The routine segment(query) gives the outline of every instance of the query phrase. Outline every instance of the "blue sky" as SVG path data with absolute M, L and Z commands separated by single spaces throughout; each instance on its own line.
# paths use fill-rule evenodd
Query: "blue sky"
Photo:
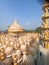
M 41 19 L 43 13 L 41 5 L 39 5 L 39 3 L 35 0 L 0 0 L 0 29 L 4 30 L 8 28 L 8 24 L 9 25 L 13 24 L 15 17 L 17 21 L 18 19 L 18 23 L 25 29 L 31 29 L 32 30 L 36 28 L 37 27 L 41 26 L 42 21 L 42 17 Z

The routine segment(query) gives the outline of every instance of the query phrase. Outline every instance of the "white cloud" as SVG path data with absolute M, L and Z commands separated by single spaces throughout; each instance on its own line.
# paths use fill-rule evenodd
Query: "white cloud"
M 26 25 L 29 25 L 31 23 L 27 22 Z

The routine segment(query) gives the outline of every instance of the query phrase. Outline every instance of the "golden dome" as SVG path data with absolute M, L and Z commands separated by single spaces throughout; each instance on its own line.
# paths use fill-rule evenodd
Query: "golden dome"
M 14 23 L 14 24 L 9 27 L 8 31 L 11 32 L 22 32 L 23 30 L 23 28 L 18 24 L 18 20 L 17 22 L 15 18 Z
M 7 47 L 5 51 L 5 54 L 8 56 L 6 57 L 11 56 L 13 49 L 12 47 Z

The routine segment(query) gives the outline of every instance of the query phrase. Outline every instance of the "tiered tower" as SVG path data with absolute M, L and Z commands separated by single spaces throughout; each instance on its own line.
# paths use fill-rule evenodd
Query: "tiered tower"
M 41 26 L 42 30 L 42 36 L 41 40 L 42 38 L 42 43 L 45 48 L 48 49 L 49 47 L 49 2 L 46 0 L 43 6 L 44 14 L 42 17 L 43 22 L 42 23 L 42 28 Z

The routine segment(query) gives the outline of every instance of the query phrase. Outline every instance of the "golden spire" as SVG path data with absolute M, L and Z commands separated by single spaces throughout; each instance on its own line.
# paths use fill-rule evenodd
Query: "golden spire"
M 43 5 L 44 15 L 42 17 L 43 23 L 44 23 L 42 27 L 42 41 L 46 49 L 48 49 L 49 47 L 49 4 L 48 0 L 47 1 L 45 0 L 45 4 Z M 44 33 L 44 37 L 43 35 Z

